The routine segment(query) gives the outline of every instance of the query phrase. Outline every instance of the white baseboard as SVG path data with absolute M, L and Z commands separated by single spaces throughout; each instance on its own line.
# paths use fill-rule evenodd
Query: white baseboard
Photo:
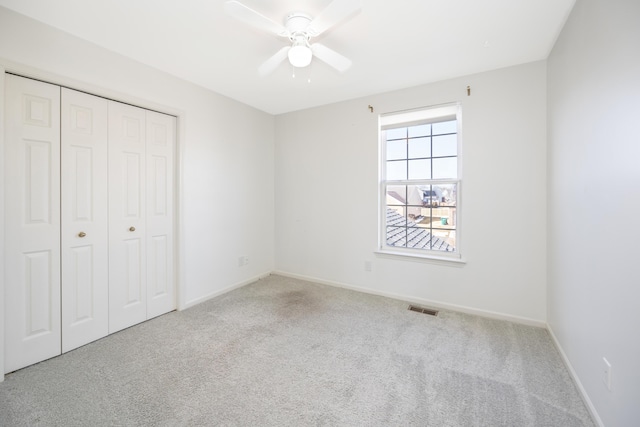
M 269 276 L 272 272 L 267 272 L 229 286 L 217 291 L 208 294 L 198 298 L 188 301 L 182 306 L 178 310 L 183 310 L 187 309 L 211 299 L 229 292 L 247 285 L 255 282 L 261 279 Z
M 559 352 L 563 361 L 569 372 L 586 406 L 589 411 L 594 422 L 600 427 L 604 427 L 604 425 L 588 395 L 571 364 L 550 325 L 547 325 L 547 329 L 551 335 L 553 343 Z
M 273 274 L 317 283 L 356 291 L 374 295 L 382 296 L 413 303 L 426 305 L 435 308 L 465 313 L 494 319 L 503 320 L 535 327 L 547 328 L 546 322 L 538 320 L 479 309 L 416 297 L 408 295 L 397 294 L 389 292 L 379 291 L 366 288 L 333 281 L 324 280 L 319 278 L 281 271 L 272 271 Z
M 283 276 L 351 290 L 374 295 L 387 297 L 408 302 L 430 306 L 434 308 L 459 312 L 495 319 L 508 321 L 535 327 L 547 328 L 547 324 L 543 321 L 524 317 L 516 316 L 458 305 L 406 295 L 374 290 L 371 289 L 323 279 L 311 276 L 302 275 L 283 271 L 275 270 L 275 271 L 264 273 L 241 282 L 229 286 L 225 288 L 186 302 L 179 310 L 184 310 L 221 295 L 257 281 L 272 274 Z

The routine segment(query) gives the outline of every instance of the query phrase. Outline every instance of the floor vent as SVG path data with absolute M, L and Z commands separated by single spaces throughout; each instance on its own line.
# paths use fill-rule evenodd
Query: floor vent
M 437 316 L 438 314 L 438 310 L 411 305 L 410 304 L 408 308 L 410 311 L 414 311 L 420 313 L 427 314 L 433 316 Z

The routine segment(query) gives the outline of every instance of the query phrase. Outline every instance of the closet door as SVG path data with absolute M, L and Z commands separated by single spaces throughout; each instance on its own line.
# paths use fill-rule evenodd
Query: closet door
M 61 201 L 62 231 L 61 235 L 62 253 L 62 351 L 65 352 L 108 335 L 108 262 L 107 133 L 107 100 L 72 90 L 63 88 L 61 109 L 62 143 L 62 172 Z
M 147 291 L 146 284 L 146 233 L 145 226 L 146 204 L 145 194 L 146 168 L 145 148 L 146 142 L 145 110 L 109 100 L 109 285 L 109 334 L 146 320 Z
M 5 108 L 5 207 L 5 330 L 5 372 L 9 372 L 54 356 L 61 353 L 60 302 L 60 87 L 11 75 L 6 75 Z
M 175 117 L 154 112 L 146 111 L 147 135 L 146 153 L 147 175 L 147 290 L 147 319 L 166 313 L 175 309 L 175 288 L 173 262 L 173 249 L 174 245 L 173 234 L 173 191 L 174 173 L 173 162 L 175 146 Z

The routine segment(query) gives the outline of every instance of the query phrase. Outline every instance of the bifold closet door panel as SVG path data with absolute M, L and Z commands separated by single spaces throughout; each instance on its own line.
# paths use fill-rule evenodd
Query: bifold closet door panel
M 68 89 L 62 87 L 61 118 L 61 148 L 62 164 L 61 207 L 62 307 L 62 351 L 65 352 L 108 335 L 108 300 L 109 296 L 108 267 L 108 221 L 107 164 L 108 148 L 107 142 L 108 101 L 102 98 Z
M 5 182 L 5 351 L 5 372 L 10 372 L 57 355 L 61 353 L 60 298 L 60 88 L 54 85 L 6 74 L 5 87 L 5 162 L 4 166 Z
M 176 308 L 173 260 L 174 234 L 173 226 L 174 196 L 173 186 L 174 180 L 174 157 L 176 134 L 176 117 L 150 111 L 146 111 L 147 141 L 146 163 L 147 167 L 147 281 L 147 319 L 172 311 Z
M 109 101 L 109 270 L 109 334 L 146 320 L 147 293 L 146 282 L 146 229 L 145 225 L 146 207 L 145 191 L 146 177 L 146 137 L 145 110 L 113 101 Z

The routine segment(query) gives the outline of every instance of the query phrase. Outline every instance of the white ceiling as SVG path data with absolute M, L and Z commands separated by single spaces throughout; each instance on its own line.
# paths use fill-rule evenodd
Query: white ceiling
M 271 76 L 259 77 L 257 67 L 285 44 L 286 40 L 254 29 L 226 15 L 223 10 L 224 0 L 0 0 L 1 5 L 121 54 L 272 114 L 277 114 L 528 62 L 546 58 L 576 0 L 362 0 L 362 12 L 314 39 L 351 59 L 354 65 L 342 75 L 315 59 L 309 68 L 300 70 L 292 79 L 292 67 L 285 61 Z M 239 0 L 245 5 L 278 22 L 289 12 L 300 11 L 316 17 L 332 0 Z

